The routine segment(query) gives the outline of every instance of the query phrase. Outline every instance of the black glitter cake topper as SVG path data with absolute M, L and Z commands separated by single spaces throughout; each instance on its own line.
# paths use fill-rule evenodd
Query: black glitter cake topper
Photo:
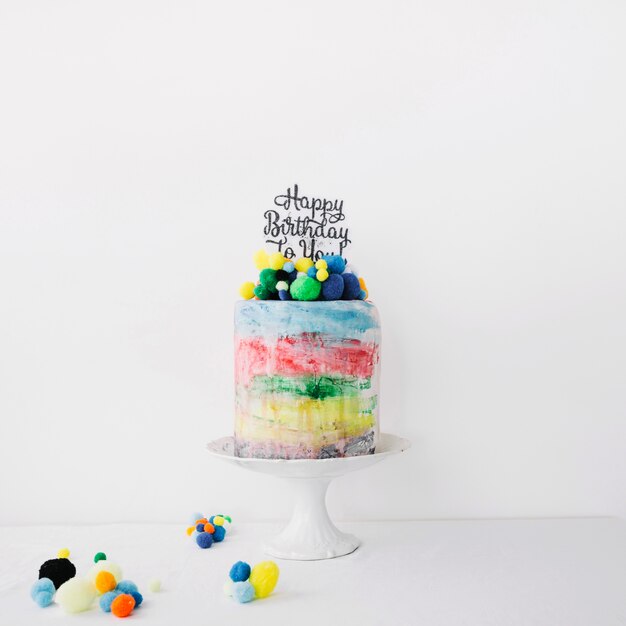
M 274 199 L 275 208 L 266 210 L 264 214 L 265 222 L 264 232 L 266 244 L 273 245 L 288 259 L 299 257 L 309 257 L 315 261 L 326 255 L 338 255 L 345 258 L 345 250 L 351 242 L 348 227 L 342 224 L 345 219 L 343 200 L 333 200 L 304 195 L 300 191 L 298 185 L 294 184 L 283 194 L 277 195 Z

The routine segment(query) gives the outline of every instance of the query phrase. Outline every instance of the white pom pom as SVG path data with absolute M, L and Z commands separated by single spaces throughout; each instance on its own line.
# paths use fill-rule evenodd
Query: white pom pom
M 161 589 L 161 581 L 158 579 L 153 579 L 148 582 L 148 587 L 151 592 L 156 593 L 160 591 Z
M 56 600 L 67 613 L 78 613 L 87 610 L 91 607 L 96 596 L 96 589 L 94 584 L 89 580 L 77 578 L 71 578 L 59 588 L 56 594 Z

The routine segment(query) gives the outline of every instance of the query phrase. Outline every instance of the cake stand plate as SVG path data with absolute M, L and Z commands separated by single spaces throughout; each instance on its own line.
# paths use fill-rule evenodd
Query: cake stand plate
M 326 505 L 326 493 L 331 481 L 335 478 L 356 470 L 363 469 L 408 449 L 411 445 L 409 441 L 394 435 L 381 433 L 375 453 L 370 455 L 322 459 L 298 459 L 294 460 L 274 459 L 242 458 L 234 456 L 234 437 L 224 437 L 211 442 L 206 446 L 211 455 L 246 469 L 276 476 L 290 482 L 295 501 L 291 520 L 280 534 L 264 544 L 264 551 L 273 557 L 296 560 L 316 560 L 333 558 L 352 553 L 360 544 L 359 539 L 336 528 L 329 516 Z

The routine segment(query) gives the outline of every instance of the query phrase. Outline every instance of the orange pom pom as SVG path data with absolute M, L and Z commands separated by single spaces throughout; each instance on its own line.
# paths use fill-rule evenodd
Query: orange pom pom
M 199 524 L 205 524 L 208 522 L 207 518 L 199 518 L 201 519 L 196 520 L 194 528 Z
M 111 605 L 111 611 L 115 616 L 120 617 L 125 617 L 129 616 L 132 612 L 135 606 L 135 600 L 132 595 L 128 594 L 119 594 L 113 601 Z
M 113 574 L 108 571 L 100 570 L 96 576 L 95 581 L 95 585 L 97 590 L 101 595 L 116 588 L 117 582 Z
M 211 534 L 215 532 L 215 528 L 213 524 L 207 522 L 204 527 L 205 532 L 209 533 Z

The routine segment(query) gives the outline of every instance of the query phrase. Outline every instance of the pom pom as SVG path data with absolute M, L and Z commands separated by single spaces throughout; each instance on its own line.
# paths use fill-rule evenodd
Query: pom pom
M 254 296 L 254 292 L 255 284 L 252 282 L 245 282 L 240 286 L 239 292 L 242 298 L 246 300 L 252 299 Z
M 96 596 L 96 589 L 92 581 L 78 578 L 72 578 L 63 584 L 58 590 L 56 596 L 56 600 L 61 606 L 66 613 L 76 613 L 84 611 L 90 608 Z
M 116 589 L 122 593 L 131 594 L 138 592 L 138 588 L 136 584 L 132 581 L 128 580 L 121 580 L 117 585 Z
M 203 523 L 198 523 L 195 529 L 198 533 L 202 533 L 205 532 L 205 524 Z
M 76 567 L 66 558 L 59 558 L 55 559 L 51 559 L 43 563 L 39 570 L 39 579 L 46 578 L 50 579 L 53 583 L 56 589 L 58 589 L 65 583 L 76 575 Z
M 283 266 L 283 268 L 282 268 L 285 272 L 290 273 L 294 271 L 295 267 L 294 263 L 291 261 L 287 261 Z
M 289 291 L 283 290 L 278 291 L 279 299 L 282 301 L 288 301 L 292 300 L 292 297 Z
M 251 569 L 250 565 L 248 563 L 241 561 L 237 561 L 231 568 L 229 574 L 230 579 L 234 582 L 238 582 L 245 581 L 250 577 Z
M 95 581 L 97 576 L 100 571 L 106 571 L 111 573 L 117 582 L 123 579 L 123 574 L 121 568 L 116 564 L 107 560 L 101 560 L 93 566 L 92 566 L 87 575 L 88 580 L 95 586 Z
M 129 616 L 132 612 L 135 606 L 135 600 L 132 595 L 128 594 L 122 593 L 115 598 L 111 604 L 111 612 L 118 617 L 125 617 Z
M 313 266 L 307 270 L 307 274 L 305 274 L 311 278 L 316 278 L 317 272 L 316 268 Z
M 279 576 L 279 569 L 276 563 L 272 561 L 265 561 L 258 564 L 253 567 L 250 576 L 249 581 L 254 588 L 256 597 L 261 598 L 269 596 L 276 586 Z
M 133 598 L 135 601 L 135 608 L 137 608 L 141 605 L 143 601 L 143 597 L 141 593 L 137 591 L 138 592 L 133 592 L 130 594 Z
M 219 515 L 216 515 L 214 519 L 214 525 L 219 526 L 223 526 L 225 521 L 223 516 Z
M 151 592 L 156 593 L 160 592 L 161 588 L 161 580 L 159 579 L 151 579 L 148 584 L 148 587 Z
M 295 269 L 299 272 L 305 272 L 314 265 L 313 261 L 307 257 L 302 257 L 297 259 L 295 263 Z
M 350 264 L 346 264 L 345 268 L 343 273 L 350 273 L 356 275 L 354 276 L 358 276 L 358 271 L 354 265 Z
M 276 272 L 276 276 L 277 282 L 286 281 L 288 280 L 289 274 L 289 273 L 283 270 L 277 270 Z
M 94 557 L 94 563 L 97 563 L 102 560 L 106 560 L 106 554 L 103 552 L 98 552 Z
M 269 255 L 269 267 L 274 270 L 281 270 L 286 261 L 285 257 L 279 252 L 276 252 Z
M 224 515 L 222 516 L 229 524 L 232 523 L 232 520 L 230 516 Z
M 272 295 L 263 285 L 257 285 L 254 290 L 254 293 L 257 298 L 261 300 L 266 300 L 271 299 Z
M 215 529 L 213 535 L 213 540 L 216 542 L 221 542 L 225 538 L 226 532 L 224 526 L 215 526 Z
M 199 517 L 195 522 L 196 526 L 198 524 L 206 524 L 208 521 L 206 517 Z
M 286 291 L 289 289 L 289 286 L 287 282 L 283 280 L 278 282 L 277 281 L 276 288 L 279 291 L 283 290 Z
M 254 263 L 257 269 L 261 270 L 269 267 L 269 258 L 267 252 L 264 250 L 260 250 L 255 253 L 253 257 Z
M 288 274 L 288 282 L 291 283 L 298 277 L 299 273 L 298 271 L 294 269 L 293 271 Z
M 209 533 L 204 532 L 197 535 L 196 540 L 197 545 L 201 548 L 204 549 L 210 548 L 213 543 L 213 536 Z
M 276 274 L 278 273 L 273 269 L 265 269 L 260 272 L 259 279 L 261 284 L 268 292 L 273 293 L 277 291 L 276 287 L 278 280 Z
M 242 582 L 236 582 L 232 584 L 232 596 L 237 602 L 241 603 L 245 603 L 249 602 L 253 600 L 255 596 L 255 590 L 253 586 L 247 580 Z
M 233 581 L 229 580 L 224 583 L 223 589 L 224 595 L 228 596 L 228 597 L 232 596 L 232 591 Z
M 215 532 L 215 528 L 213 524 L 207 522 L 204 526 L 204 532 L 211 533 Z
M 52 580 L 45 578 L 41 578 L 34 583 L 31 588 L 31 598 L 34 600 L 36 604 L 42 608 L 49 606 L 53 601 L 56 589 Z
M 323 282 L 327 280 L 329 276 L 329 272 L 325 269 L 321 269 L 317 271 L 316 276 L 317 280 L 321 282 Z
M 186 534 L 190 537 L 195 530 L 196 529 L 195 526 L 191 526 L 186 529 Z
M 316 269 L 319 270 L 323 269 L 326 270 L 328 266 L 326 261 L 322 258 L 321 258 L 316 261 L 315 266 Z
M 336 255 L 326 255 L 322 257 L 327 264 L 327 269 L 330 274 L 341 274 L 345 270 L 346 266 L 344 259 L 340 256 Z
M 365 281 L 362 277 L 358 277 L 359 283 L 361 287 L 363 290 L 367 290 L 367 287 Z
M 365 300 L 367 296 L 367 294 L 365 290 L 361 290 L 360 292 L 359 299 L 361 300 Z
M 341 299 L 344 289 L 344 281 L 341 274 L 332 274 L 321 284 L 321 300 L 336 300 Z
M 105 612 L 111 612 L 111 605 L 115 598 L 123 592 L 117 590 L 113 590 L 103 594 L 100 598 L 99 601 L 100 608 Z
M 321 288 L 321 283 L 314 279 L 309 277 L 300 277 L 291 285 L 290 292 L 293 299 L 303 301 L 313 301 L 319 296 Z
M 65 548 L 63 548 L 58 551 L 57 556 L 59 558 L 69 558 L 70 554 L 70 553 L 69 549 Z
M 101 594 L 111 591 L 116 588 L 117 582 L 115 578 L 112 573 L 103 570 L 97 573 L 95 580 L 95 586 L 98 592 Z
M 347 273 L 342 274 L 344 282 L 344 290 L 342 296 L 342 300 L 352 300 L 359 299 L 361 290 L 361 287 L 358 279 L 355 275 Z
M 296 278 L 301 277 L 307 276 L 308 275 L 307 272 L 297 272 L 297 274 Z

